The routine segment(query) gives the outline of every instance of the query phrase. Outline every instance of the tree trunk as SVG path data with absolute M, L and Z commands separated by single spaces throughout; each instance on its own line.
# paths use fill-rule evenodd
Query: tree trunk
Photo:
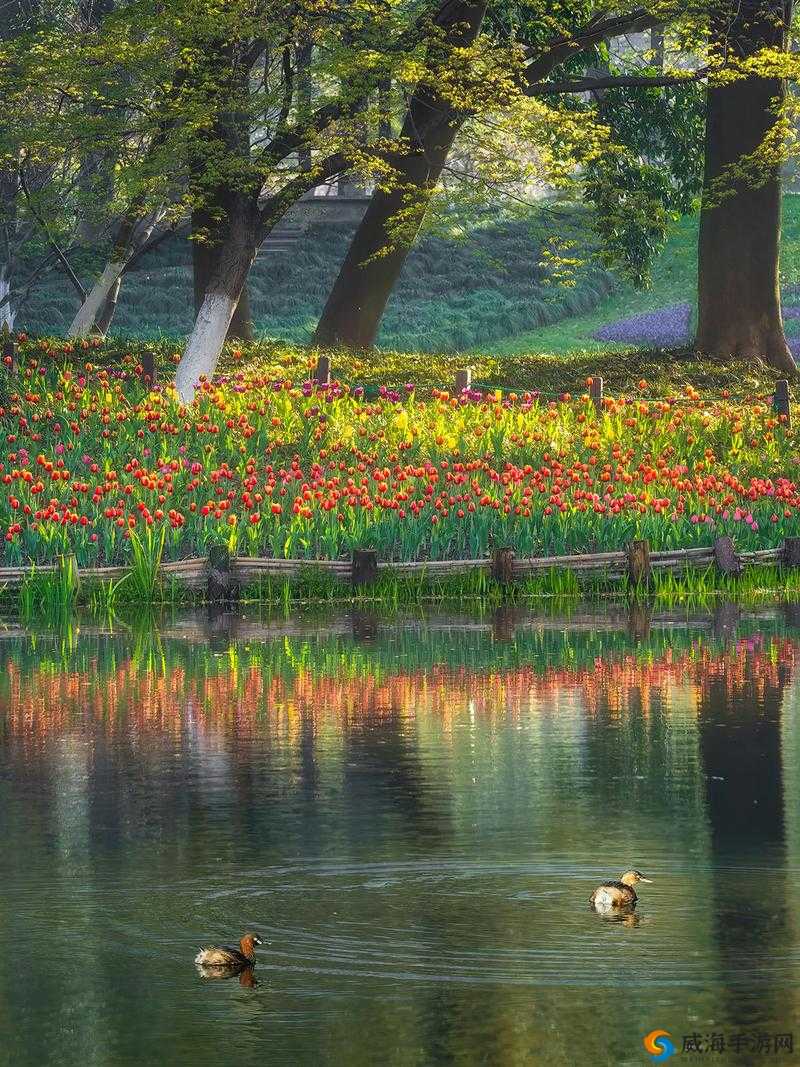
M 108 294 L 102 309 L 96 321 L 96 330 L 100 336 L 105 337 L 107 333 L 116 310 L 119 295 L 121 287 L 121 275 L 116 280 Z
M 0 328 L 7 327 L 9 331 L 13 331 L 15 320 L 15 311 L 13 303 L 12 282 L 11 276 L 5 264 L 0 264 Z
M 215 370 L 228 334 L 229 328 L 257 250 L 257 222 L 254 209 L 248 208 L 244 197 L 237 197 L 237 204 L 230 203 L 226 216 L 226 238 L 216 251 L 216 264 L 214 272 L 205 288 L 204 297 L 176 373 L 176 388 L 180 401 L 187 405 L 191 403 L 201 378 L 211 379 Z
M 389 297 L 418 234 L 431 198 L 464 117 L 436 92 L 432 84 L 419 87 L 412 97 L 401 135 L 406 151 L 389 154 L 389 161 L 396 174 L 389 189 L 377 189 L 353 238 L 316 330 L 314 340 L 318 345 L 342 345 L 365 349 L 373 344 Z M 455 4 L 448 18 L 447 48 L 470 46 L 478 35 L 487 4 L 480 2 Z M 402 227 L 392 226 L 402 210 Z
M 199 208 L 192 212 L 192 230 L 194 234 L 204 234 L 206 238 L 192 240 L 192 260 L 195 315 L 199 314 L 209 285 L 215 274 L 222 249 L 223 234 L 225 225 L 224 208 L 220 208 L 223 214 L 223 218 L 212 217 L 208 210 Z M 228 341 L 238 340 L 248 342 L 252 341 L 254 337 L 247 283 L 246 281 L 230 323 L 227 336 Z
M 193 175 L 192 184 L 195 201 L 191 219 L 194 299 L 196 316 L 200 315 L 207 294 L 213 291 L 214 281 L 239 224 L 242 211 L 247 211 L 245 190 L 238 164 L 243 172 L 249 165 L 251 146 L 247 103 L 249 87 L 245 64 L 240 53 L 241 45 L 221 39 L 210 45 L 200 67 L 209 81 L 209 103 L 213 117 L 208 129 L 200 131 L 190 147 L 190 158 Z M 253 333 L 245 276 L 244 284 L 238 287 L 236 304 L 228 326 L 227 340 L 252 341 Z M 223 159 L 215 163 L 220 152 Z
M 697 350 L 713 359 L 759 359 L 786 373 L 794 374 L 796 369 L 786 342 L 781 311 L 779 277 L 781 210 L 780 164 L 777 160 L 759 163 L 755 172 L 746 164 L 766 138 L 776 134 L 777 108 L 786 95 L 785 81 L 753 76 L 708 89 L 704 186 L 698 249 L 698 309 Z M 718 47 L 727 43 L 728 53 L 738 57 L 748 57 L 763 48 L 785 48 L 790 5 L 760 0 L 742 0 L 734 17 L 729 9 L 719 11 Z M 731 174 L 740 160 L 746 173 Z
M 79 308 L 67 332 L 67 336 L 71 338 L 85 337 L 91 333 L 106 303 L 108 295 L 120 280 L 125 264 L 125 259 L 119 259 L 111 258 Z
M 79 308 L 67 332 L 69 338 L 85 337 L 94 330 L 102 336 L 106 333 L 115 309 L 122 276 L 134 252 L 148 240 L 163 213 L 158 211 L 142 224 L 137 214 L 132 212 L 121 220 L 108 263 Z

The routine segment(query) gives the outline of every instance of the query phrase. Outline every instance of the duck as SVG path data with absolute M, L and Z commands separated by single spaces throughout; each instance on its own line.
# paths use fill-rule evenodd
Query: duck
M 200 968 L 211 973 L 218 972 L 237 973 L 246 969 L 252 969 L 256 962 L 255 947 L 262 945 L 261 939 L 253 933 L 246 933 L 240 940 L 238 948 L 233 946 L 217 946 L 201 949 L 195 958 L 195 964 Z
M 652 880 L 644 877 L 638 870 L 632 869 L 622 874 L 619 881 L 610 881 L 602 884 L 595 889 L 590 898 L 589 903 L 595 910 L 604 911 L 616 908 L 631 908 L 635 906 L 638 898 L 633 886 L 641 882 L 651 884 Z

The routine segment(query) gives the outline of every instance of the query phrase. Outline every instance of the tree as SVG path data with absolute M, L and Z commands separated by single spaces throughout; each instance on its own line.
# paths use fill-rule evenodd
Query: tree
M 417 8 L 400 2 L 394 9 L 387 3 L 378 17 L 373 4 L 352 2 L 320 19 L 315 15 L 305 22 L 294 18 L 289 34 L 284 33 L 274 88 L 269 87 L 277 114 L 246 158 L 221 149 L 214 165 L 227 172 L 214 181 L 227 198 L 220 222 L 219 260 L 175 376 L 179 398 L 188 403 L 201 377 L 213 374 L 237 300 L 256 252 L 267 233 L 300 194 L 329 177 L 354 171 L 379 176 L 385 188 L 397 181 L 391 162 L 398 157 L 396 145 L 382 141 L 378 150 L 364 143 L 364 129 L 376 125 L 370 112 L 371 103 L 390 79 L 403 88 L 409 85 L 409 74 L 433 67 L 439 80 L 448 80 L 450 94 L 473 108 L 472 100 L 502 93 L 491 80 L 473 77 L 470 65 L 461 61 L 479 27 L 485 4 L 464 4 L 463 0 L 439 0 L 438 4 Z M 239 39 L 232 51 L 231 72 L 242 56 L 251 56 L 254 42 Z M 227 110 L 245 112 L 244 94 L 230 91 L 230 83 L 224 97 Z M 210 114 L 220 95 L 218 88 L 205 99 Z M 297 55 L 303 55 L 302 79 L 298 78 Z M 425 127 L 430 130 L 439 124 L 439 116 Z M 313 41 L 311 61 L 306 50 L 309 40 Z M 218 65 L 224 84 L 226 64 Z M 312 77 L 315 93 L 308 90 L 308 78 Z M 358 39 L 358 51 L 351 46 Z
M 177 375 L 179 394 L 188 401 L 201 375 L 213 372 L 255 253 L 266 234 L 301 194 L 319 182 L 354 168 L 367 173 L 372 163 L 358 136 L 367 106 L 386 79 L 402 78 L 404 68 L 418 69 L 436 6 L 391 0 L 377 6 L 370 0 L 352 0 L 340 6 L 320 6 L 316 0 L 216 0 L 210 5 L 194 0 L 143 0 L 135 5 L 119 4 L 87 33 L 76 35 L 59 24 L 34 27 L 0 62 L 0 82 L 7 82 L 20 105 L 14 130 L 2 143 L 7 158 L 63 159 L 66 169 L 76 172 L 88 149 L 114 159 L 116 230 L 109 261 L 72 326 L 75 334 L 86 332 L 101 313 L 105 293 L 112 296 L 136 247 L 136 234 L 168 205 L 173 220 L 194 211 L 197 233 L 202 225 L 208 269 L 196 322 Z
M 267 51 L 264 41 L 234 34 L 225 36 L 224 59 L 215 62 L 203 85 L 207 114 L 220 117 L 206 121 L 206 152 L 200 185 L 213 190 L 212 200 L 217 216 L 214 227 L 214 267 L 176 375 L 176 386 L 181 400 L 189 402 L 200 379 L 213 373 L 256 251 L 272 227 L 305 190 L 360 163 L 368 168 L 369 160 L 359 137 L 364 107 L 388 71 L 406 61 L 407 52 L 429 32 L 428 16 L 409 19 L 410 11 L 402 10 L 403 18 L 387 7 L 385 19 L 376 19 L 372 6 L 353 3 L 331 20 L 293 20 L 288 36 L 284 27 L 277 71 L 263 85 L 271 107 L 258 106 L 260 142 L 231 151 L 229 113 L 249 116 L 252 127 L 254 111 L 251 76 L 234 83 L 242 66 L 250 70 Z M 314 78 L 318 95 L 308 93 L 309 63 L 307 44 L 312 38 L 319 63 Z M 356 53 L 341 46 L 357 37 L 365 51 Z M 325 89 L 333 73 L 337 75 L 335 88 Z M 302 78 L 298 78 L 298 55 L 303 65 Z M 225 114 L 221 114 L 218 99 L 225 99 Z
M 319 345 L 342 345 L 363 348 L 373 345 L 386 304 L 422 225 L 435 188 L 460 130 L 470 117 L 470 109 L 439 89 L 442 61 L 433 60 L 428 77 L 418 85 L 410 99 L 400 142 L 402 149 L 390 159 L 391 187 L 379 186 L 353 238 L 313 337 Z M 573 18 L 584 18 L 553 35 L 551 19 L 516 28 L 526 39 L 522 62 L 513 73 L 517 91 L 527 97 L 540 99 L 584 93 L 596 87 L 651 86 L 657 81 L 645 72 L 632 76 L 576 77 L 576 60 L 598 45 L 616 36 L 651 28 L 663 17 L 640 7 L 618 14 L 610 14 L 604 9 L 593 15 L 575 4 Z M 487 5 L 462 3 L 460 13 L 451 9 L 449 33 L 462 49 L 476 38 Z M 660 84 L 672 84 L 682 76 L 661 76 Z M 564 74 L 561 80 L 552 79 L 555 72 Z M 554 126 L 558 126 L 558 117 L 553 113 Z
M 209 127 L 198 131 L 196 142 L 189 147 L 192 171 L 191 182 L 191 226 L 194 308 L 196 317 L 202 308 L 209 286 L 219 265 L 219 255 L 224 236 L 225 219 L 234 207 L 237 192 L 236 185 L 207 164 L 217 149 L 225 159 L 247 161 L 250 151 L 250 133 L 246 109 L 217 110 Z M 223 98 L 248 102 L 249 74 L 245 64 L 235 63 L 231 48 L 223 38 L 209 46 L 194 69 L 192 77 L 204 76 L 214 79 Z M 253 334 L 247 285 L 245 281 L 228 329 L 227 339 L 252 340 Z
M 131 118 L 120 105 L 126 86 L 100 63 L 94 63 L 93 49 L 114 6 L 107 0 L 44 8 L 17 20 L 0 53 L 0 92 L 8 104 L 0 120 L 0 212 L 5 274 L 14 280 L 4 288 L 5 309 L 11 321 L 35 285 L 52 269 L 62 270 L 71 282 L 80 305 L 68 333 L 79 337 L 99 327 L 103 332 L 112 317 L 122 275 L 145 247 L 164 210 L 150 203 L 159 187 L 164 162 L 153 149 L 153 139 L 137 130 L 121 133 Z M 72 261 L 85 260 L 87 235 L 100 246 L 112 232 L 110 260 L 87 293 Z M 136 180 L 131 184 L 125 175 L 136 170 Z
M 719 64 L 725 63 L 726 76 L 715 79 L 708 87 L 705 145 L 705 174 L 698 249 L 698 322 L 696 348 L 713 359 L 759 359 L 792 376 L 797 370 L 786 342 L 781 311 L 779 277 L 782 139 L 785 132 L 781 110 L 786 94 L 785 78 L 760 72 L 757 65 L 759 56 L 786 52 L 792 0 L 727 0 L 712 7 L 709 33 Z
M 450 62 L 453 49 L 469 49 L 476 40 L 488 5 L 483 0 L 477 3 L 461 2 L 441 8 L 437 25 L 443 32 L 442 39 L 432 42 L 430 50 L 430 80 L 418 85 L 411 98 L 397 151 L 386 155 L 389 179 L 376 191 L 350 245 L 347 255 L 327 302 L 315 334 L 315 342 L 322 345 L 346 344 L 355 347 L 369 347 L 373 342 L 389 295 L 419 231 L 430 196 L 438 181 L 464 116 L 436 87 L 443 67 Z M 390 232 L 390 226 L 406 210 L 401 236 Z

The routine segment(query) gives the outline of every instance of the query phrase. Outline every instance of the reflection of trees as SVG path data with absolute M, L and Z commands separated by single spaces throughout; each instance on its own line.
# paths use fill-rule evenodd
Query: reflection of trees
M 711 663 L 698 679 L 698 733 L 706 784 L 706 802 L 710 834 L 711 892 L 713 897 L 716 941 L 719 951 L 729 1018 L 746 1022 L 756 999 L 761 1013 L 780 1024 L 789 1019 L 794 1007 L 786 997 L 787 975 L 781 971 L 792 937 L 787 895 L 785 810 L 781 731 L 781 716 L 785 690 L 791 679 L 792 667 L 789 659 L 771 663 L 770 650 L 756 641 L 738 644 L 736 658 L 726 657 Z M 743 984 L 739 975 L 754 970 L 753 985 Z
M 435 806 L 428 800 L 425 774 L 420 759 L 415 718 L 406 708 L 396 701 L 384 704 L 380 697 L 360 707 L 358 716 L 349 720 L 344 729 L 343 768 L 343 785 L 344 801 L 353 821 L 353 830 L 362 847 L 372 850 L 380 846 L 378 838 L 387 833 L 390 839 L 402 834 L 413 847 L 429 847 L 447 835 L 447 802 L 441 793 Z M 368 818 L 370 841 L 365 838 L 365 814 Z M 390 822 L 384 831 L 381 824 Z

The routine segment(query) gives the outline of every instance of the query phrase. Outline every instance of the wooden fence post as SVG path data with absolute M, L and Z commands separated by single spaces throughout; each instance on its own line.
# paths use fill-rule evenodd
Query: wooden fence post
M 784 541 L 782 555 L 782 563 L 788 567 L 800 567 L 800 537 L 786 537 Z
M 592 377 L 590 384 L 590 397 L 598 414 L 602 414 L 603 402 L 603 397 L 604 381 L 602 377 Z
M 232 595 L 231 557 L 227 545 L 213 545 L 209 548 L 207 586 L 207 598 L 210 603 L 230 600 Z
M 321 354 L 318 359 L 314 375 L 314 381 L 318 387 L 326 387 L 330 385 L 330 357 Z
M 649 584 L 651 572 L 649 540 L 633 540 L 627 547 L 628 567 L 628 576 L 632 585 L 636 586 Z
M 370 584 L 377 580 L 378 566 L 377 551 L 370 549 L 355 549 L 352 554 L 351 573 L 351 582 L 355 586 Z
M 152 387 L 156 385 L 156 373 L 154 353 L 151 349 L 145 349 L 142 355 L 141 361 L 142 371 L 142 379 Z
M 649 607 L 641 603 L 633 603 L 630 607 L 628 619 L 628 631 L 630 639 L 634 642 L 640 642 L 648 639 L 650 634 L 651 620 L 651 615 Z
M 500 584 L 505 586 L 511 584 L 514 578 L 513 568 L 514 560 L 514 550 L 510 548 L 506 547 L 495 550 L 493 557 L 491 573 L 493 578 Z
M 725 535 L 715 539 L 713 547 L 715 563 L 719 571 L 724 574 L 737 576 L 741 574 L 743 567 L 736 553 L 731 536 Z
M 471 388 L 472 372 L 470 368 L 466 368 L 457 371 L 455 376 L 454 393 L 458 395 Z
M 789 428 L 791 423 L 789 384 L 788 380 L 781 379 L 775 382 L 775 390 L 772 403 L 773 410 L 777 416 L 785 416 L 785 422 L 782 424 Z

